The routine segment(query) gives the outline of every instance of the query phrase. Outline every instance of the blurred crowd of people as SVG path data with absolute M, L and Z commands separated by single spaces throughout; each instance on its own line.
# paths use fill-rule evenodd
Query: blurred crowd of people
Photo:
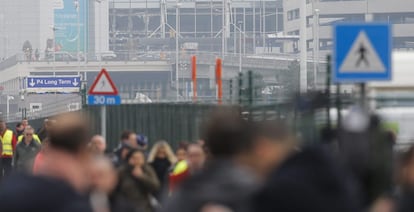
M 378 120 L 372 118 L 369 133 L 352 133 L 336 132 L 338 138 L 336 144 L 324 142 L 332 137 L 332 132 L 324 132 L 319 145 L 302 145 L 298 138 L 283 121 L 253 121 L 242 116 L 240 111 L 223 108 L 214 112 L 203 126 L 201 139 L 193 142 L 181 142 L 174 151 L 168 142 L 163 140 L 150 143 L 147 137 L 128 130 L 121 133 L 119 144 L 114 150 L 108 149 L 106 139 L 100 135 L 91 135 L 90 124 L 80 114 L 70 113 L 57 116 L 52 119 L 46 119 L 43 127 L 36 132 L 25 119 L 14 130 L 8 129 L 4 121 L 0 119 L 1 162 L 0 211 L 42 211 L 67 212 L 80 211 L 111 212 L 257 212 L 277 211 L 286 212 L 366 212 L 399 212 L 414 211 L 414 147 L 398 154 L 393 151 L 393 137 L 389 133 L 378 130 Z M 362 138 L 369 141 L 366 146 L 360 144 Z

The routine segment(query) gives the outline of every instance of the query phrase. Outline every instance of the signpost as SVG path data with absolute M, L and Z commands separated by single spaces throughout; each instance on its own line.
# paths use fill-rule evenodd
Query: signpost
M 367 23 L 363 24 L 339 24 L 334 27 L 334 62 L 333 81 L 336 83 L 360 83 L 361 101 L 361 106 L 365 109 L 365 83 L 371 81 L 390 81 L 392 76 L 392 61 L 391 63 L 392 44 L 391 27 L 387 24 L 382 24 Z
M 118 96 L 118 91 L 110 76 L 106 70 L 102 69 L 90 89 L 88 93 L 89 94 L 88 99 L 88 105 L 98 105 L 102 106 L 101 109 L 101 133 L 103 137 L 106 137 L 106 105 L 121 105 L 121 99 L 119 95 Z
M 334 68 L 333 81 L 337 83 L 364 83 L 370 81 L 387 81 L 391 80 L 391 54 L 392 50 L 391 43 L 391 27 L 387 24 L 371 24 L 341 24 L 335 26 L 334 35 Z
M 29 92 L 59 92 L 57 91 L 66 92 L 78 92 L 80 88 L 81 84 L 81 80 L 80 76 L 28 76 L 26 82 L 26 87 Z

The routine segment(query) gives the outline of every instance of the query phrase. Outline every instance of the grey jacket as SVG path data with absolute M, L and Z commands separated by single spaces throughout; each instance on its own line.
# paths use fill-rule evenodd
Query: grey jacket
M 32 171 L 33 165 L 34 160 L 37 154 L 40 150 L 41 149 L 41 145 L 34 140 L 32 140 L 28 146 L 24 141 L 19 142 L 16 146 L 16 148 L 15 152 L 13 156 L 13 160 L 14 168 L 19 171 L 30 172 Z

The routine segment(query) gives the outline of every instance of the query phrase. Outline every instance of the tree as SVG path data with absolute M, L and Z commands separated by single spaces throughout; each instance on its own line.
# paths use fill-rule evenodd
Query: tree
M 30 51 L 32 50 L 32 46 L 30 42 L 31 41 L 26 40 L 23 45 L 22 50 L 23 51 L 31 50 Z
M 285 94 L 289 96 L 290 96 L 298 92 L 299 91 L 300 81 L 300 64 L 298 60 L 295 60 L 291 62 L 288 68 L 288 70 L 286 70 L 286 74 L 284 76 L 286 80 L 283 81 L 286 82 L 285 89 Z

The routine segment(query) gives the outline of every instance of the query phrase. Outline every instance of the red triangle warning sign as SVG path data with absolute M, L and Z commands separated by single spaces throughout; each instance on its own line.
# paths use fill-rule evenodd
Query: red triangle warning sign
M 98 75 L 94 82 L 89 90 L 88 94 L 91 95 L 118 95 L 118 91 L 116 87 L 108 73 L 105 69 L 102 69 L 100 73 Z

